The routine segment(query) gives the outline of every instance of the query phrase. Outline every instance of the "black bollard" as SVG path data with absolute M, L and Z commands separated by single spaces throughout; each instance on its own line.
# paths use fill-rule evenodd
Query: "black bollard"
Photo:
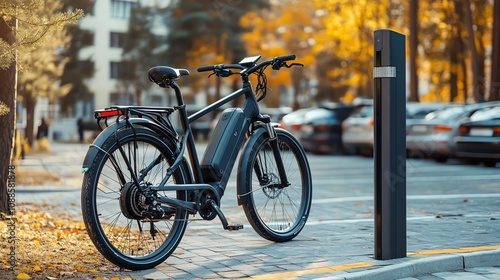
M 406 130 L 406 101 L 405 36 L 390 30 L 375 30 L 374 35 L 374 174 L 374 198 L 375 226 L 374 241 L 375 259 L 383 260 L 397 258 L 406 257 Z

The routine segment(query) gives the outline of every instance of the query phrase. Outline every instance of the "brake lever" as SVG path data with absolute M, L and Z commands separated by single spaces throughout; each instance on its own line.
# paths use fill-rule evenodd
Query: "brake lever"
M 215 68 L 213 73 L 212 73 L 207 77 L 209 78 L 214 75 L 216 75 L 218 77 L 228 77 L 234 74 L 230 69 L 225 69 Z
M 279 70 L 281 67 L 286 66 L 286 62 L 281 61 L 277 60 L 273 62 L 272 65 L 272 69 L 275 70 Z
M 285 63 L 284 67 L 285 66 L 288 68 L 292 68 L 290 67 L 297 66 L 304 67 L 304 64 L 298 63 L 293 63 L 289 65 Z

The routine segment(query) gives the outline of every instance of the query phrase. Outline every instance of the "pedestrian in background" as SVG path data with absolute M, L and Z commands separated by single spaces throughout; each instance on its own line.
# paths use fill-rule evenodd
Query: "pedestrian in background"
M 43 117 L 41 120 L 41 124 L 38 126 L 37 137 L 38 140 L 44 138 L 44 137 L 48 137 L 48 132 L 49 128 Z
M 37 135 L 36 136 L 37 140 L 35 144 L 36 144 L 34 148 L 38 151 L 41 152 L 47 152 L 49 149 L 49 140 L 48 142 L 49 127 L 44 118 L 41 118 L 41 123 L 38 127 Z

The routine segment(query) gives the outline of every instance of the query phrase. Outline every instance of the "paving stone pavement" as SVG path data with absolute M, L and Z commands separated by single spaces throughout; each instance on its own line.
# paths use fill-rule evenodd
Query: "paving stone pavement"
M 124 271 L 122 275 L 137 279 L 233 279 L 237 278 L 264 279 L 500 279 L 500 217 L 496 216 L 470 215 L 409 217 L 407 221 L 407 257 L 389 260 L 375 260 L 373 256 L 374 249 L 373 234 L 374 230 L 373 219 L 361 217 L 356 219 L 314 221 L 308 222 L 303 230 L 294 240 L 284 243 L 269 242 L 256 234 L 247 222 L 242 209 L 235 204 L 234 194 L 230 193 L 234 186 L 228 185 L 228 199 L 223 198 L 222 210 L 232 222 L 244 223 L 244 229 L 230 232 L 223 230 L 218 219 L 211 221 L 191 221 L 181 243 L 175 252 L 163 263 L 153 269 L 141 271 Z M 86 150 L 78 145 L 68 150 L 59 147 L 51 156 L 29 159 L 23 168 L 42 168 L 60 173 L 71 184 L 79 180 L 78 175 L 68 175 L 67 169 L 79 165 Z M 79 196 L 78 185 L 71 185 L 64 190 L 56 186 L 50 196 L 55 197 L 54 202 L 67 200 L 78 201 L 74 204 L 66 210 L 79 214 Z M 19 198 L 29 200 L 35 198 L 39 199 L 44 197 L 44 192 L 20 187 Z M 328 203 L 313 205 L 315 211 L 332 211 Z

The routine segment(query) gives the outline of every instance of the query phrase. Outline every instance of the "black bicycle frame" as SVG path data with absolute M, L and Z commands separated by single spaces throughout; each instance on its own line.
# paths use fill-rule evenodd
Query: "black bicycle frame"
M 190 124 L 204 116 L 214 111 L 224 105 L 245 94 L 245 101 L 241 108 L 247 118 L 252 119 L 258 117 L 259 113 L 258 104 L 249 81 L 245 81 L 242 88 L 213 103 L 189 116 L 187 114 L 181 92 L 177 84 L 174 81 L 170 86 L 174 89 L 179 106 L 180 120 L 183 130 L 185 133 L 184 137 L 187 137 L 186 142 L 191 164 L 193 171 L 195 182 L 204 183 L 200 163 L 196 151 L 194 137 L 192 133 Z M 233 143 L 236 145 L 240 145 L 243 143 Z M 216 139 L 211 139 L 210 141 L 218 140 Z
M 175 108 L 179 110 L 180 117 L 180 121 L 184 134 L 180 142 L 180 151 L 167 173 L 158 186 L 150 186 L 150 189 L 156 191 L 170 191 L 174 190 L 183 191 L 196 191 L 209 190 L 218 197 L 215 200 L 219 202 L 224 193 L 229 174 L 224 174 L 224 178 L 217 182 L 206 183 L 203 178 L 202 169 L 196 151 L 195 141 L 190 124 L 239 97 L 245 95 L 245 100 L 241 108 L 246 119 L 249 119 L 249 125 L 259 120 L 267 126 L 267 131 L 271 140 L 271 145 L 278 169 L 282 187 L 285 187 L 289 185 L 278 148 L 278 144 L 276 136 L 270 122 L 270 118 L 260 115 L 259 110 L 258 103 L 247 76 L 243 76 L 243 87 L 236 91 L 202 109 L 189 116 L 179 87 L 173 80 L 167 85 L 174 90 L 178 104 Z M 167 181 L 177 168 L 182 164 L 186 146 L 188 152 L 194 178 L 194 183 L 182 184 L 167 184 Z M 197 206 L 195 202 L 191 201 L 185 201 L 163 196 L 159 198 L 162 203 L 182 208 L 191 213 L 196 213 Z M 156 158 L 146 167 L 142 171 L 148 171 L 162 159 Z M 132 175 L 134 181 L 137 185 L 144 175 L 137 178 L 134 173 L 131 166 L 128 166 Z M 227 222 L 218 208 L 215 208 L 226 227 Z M 260 181 L 262 176 L 258 166 L 254 166 Z M 232 145 L 240 147 L 245 140 L 243 137 L 239 143 L 230 143 Z M 221 140 L 212 138 L 210 142 Z M 224 180 L 223 184 L 219 183 Z

